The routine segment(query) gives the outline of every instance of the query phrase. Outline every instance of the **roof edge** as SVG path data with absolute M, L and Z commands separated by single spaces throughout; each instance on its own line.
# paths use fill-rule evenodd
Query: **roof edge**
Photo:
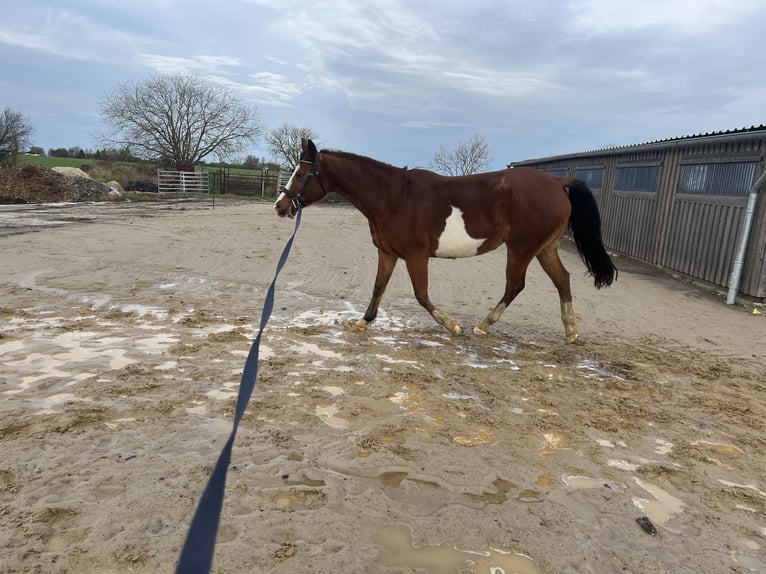
M 766 137 L 766 125 L 762 125 L 723 131 L 690 135 L 622 146 L 605 147 L 593 150 L 522 160 L 508 163 L 507 167 L 522 166 L 564 160 L 609 155 L 619 152 L 633 152 L 658 149 L 664 149 L 683 145 L 735 138 L 739 139 L 743 136 L 748 135 L 755 137 Z

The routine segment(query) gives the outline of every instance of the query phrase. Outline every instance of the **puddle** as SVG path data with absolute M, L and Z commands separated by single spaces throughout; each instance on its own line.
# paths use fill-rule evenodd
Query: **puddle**
M 307 311 L 294 316 L 290 317 L 289 322 L 291 327 L 306 328 L 316 326 L 334 326 L 338 319 L 337 313 L 329 313 L 325 314 L 323 311 Z
M 177 362 L 172 360 L 170 360 L 163 363 L 154 367 L 155 370 L 173 370 L 177 368 Z
M 37 399 L 30 401 L 33 405 L 41 409 L 32 413 L 34 415 L 55 414 L 57 411 L 53 408 L 70 402 L 83 400 L 70 393 L 59 393 L 42 399 Z
M 581 371 L 586 378 L 591 378 L 599 380 L 611 379 L 614 380 L 624 380 L 624 378 L 604 370 L 597 362 L 589 359 L 583 359 L 576 367 L 577 370 Z
M 480 430 L 469 436 L 457 436 L 453 438 L 453 442 L 461 446 L 475 446 L 483 444 L 492 444 L 496 441 L 494 434 L 489 431 Z
M 655 443 L 658 445 L 654 452 L 658 454 L 663 455 L 667 454 L 671 452 L 673 448 L 673 443 L 660 439 L 655 439 Z
M 110 422 L 105 422 L 105 426 L 110 429 L 114 429 L 119 427 L 122 423 L 133 422 L 137 420 L 136 418 L 128 417 L 126 418 L 121 418 L 115 419 Z
M 343 372 L 348 373 L 355 372 L 355 369 L 352 367 L 341 365 L 342 366 L 337 366 L 332 369 L 334 371 L 339 372 Z
M 5 343 L 0 344 L 0 355 L 5 356 L 13 352 L 21 350 L 25 346 L 25 341 L 19 340 L 15 341 L 12 341 Z
M 175 336 L 164 334 L 159 334 L 155 336 L 134 340 L 134 345 L 139 348 L 139 351 L 149 354 L 160 354 L 173 344 L 178 343 L 178 338 Z
M 477 501 L 487 504 L 502 504 L 508 500 L 508 494 L 514 485 L 508 481 L 502 478 L 498 478 L 493 481 L 493 485 L 495 488 L 495 492 L 486 492 L 480 495 L 469 495 L 469 497 Z
M 632 501 L 636 507 L 643 511 L 655 524 L 665 525 L 673 515 L 679 513 L 685 505 L 682 501 L 660 488 L 656 486 L 642 481 L 638 478 L 634 477 L 634 482 L 640 487 L 652 495 L 655 500 L 648 500 L 637 497 L 633 497 Z
M 336 416 L 335 416 L 339 411 L 338 407 L 334 403 L 333 405 L 323 406 L 315 406 L 315 413 L 324 423 L 333 428 L 340 429 L 345 429 L 349 427 L 349 421 Z
M 437 545 L 414 546 L 409 528 L 400 526 L 388 526 L 381 529 L 377 537 L 380 545 L 380 553 L 378 561 L 382 566 L 405 568 L 409 570 L 424 569 L 434 572 L 471 572 L 475 574 L 543 574 L 541 570 L 530 557 L 521 554 L 492 549 L 477 551 L 459 549 L 456 545 L 445 543 Z
M 608 466 L 628 471 L 634 471 L 638 469 L 640 465 L 623 460 L 609 459 L 606 464 Z
M 48 372 L 40 374 L 22 377 L 22 381 L 18 384 L 16 389 L 5 390 L 3 394 L 14 395 L 23 392 L 32 387 L 38 382 L 51 378 L 62 378 L 60 379 L 70 378 L 69 373 L 53 368 Z
M 334 351 L 324 349 L 313 343 L 303 342 L 301 343 L 297 343 L 291 346 L 291 351 L 301 355 L 310 354 L 326 358 L 335 358 L 342 357 L 342 355 Z
M 479 400 L 479 395 L 474 393 L 470 394 L 461 394 L 452 392 L 454 393 L 443 393 L 442 396 L 443 397 L 450 400 Z
M 305 473 L 302 473 L 300 478 L 296 479 L 292 478 L 288 475 L 283 475 L 283 484 L 290 486 L 305 486 L 314 488 L 319 487 L 325 486 L 325 481 L 321 479 L 312 479 L 307 477 Z
M 159 320 L 163 320 L 167 318 L 167 311 L 165 310 L 154 307 L 131 303 L 131 304 L 114 305 L 112 308 L 125 313 L 130 313 L 138 315 L 139 317 L 143 317 L 147 315 L 151 316 Z M 100 301 L 95 307 L 97 308 L 108 302 L 108 297 L 105 301 Z M 87 298 L 83 297 L 83 301 L 88 302 Z
M 607 486 L 607 481 L 601 478 L 592 478 L 583 476 L 565 475 L 561 478 L 567 486 L 573 490 L 586 489 L 595 489 Z
M 556 433 L 546 433 L 543 435 L 545 442 L 543 448 L 537 453 L 543 455 L 548 454 L 557 450 L 567 448 L 568 444 L 566 438 L 562 434 Z
M 195 401 L 194 402 L 196 406 L 192 407 L 186 407 L 186 412 L 190 414 L 205 415 L 209 414 L 209 409 L 206 403 Z
M 407 364 L 415 366 L 419 365 L 417 361 L 400 359 L 395 359 L 387 355 L 381 354 L 375 354 L 374 357 L 380 361 L 391 364 Z
M 388 397 L 390 401 L 398 405 L 406 412 L 411 412 L 417 409 L 418 405 L 420 402 L 420 397 L 417 393 L 403 392 L 397 392 L 392 397 Z
M 385 472 L 379 476 L 380 479 L 384 486 L 399 487 L 404 479 L 407 478 L 408 474 L 407 472 L 398 471 L 392 471 L 390 472 Z
M 420 338 L 416 338 L 415 337 L 414 342 L 421 345 L 429 347 L 440 347 L 444 346 L 444 344 L 440 342 L 427 340 L 425 339 Z

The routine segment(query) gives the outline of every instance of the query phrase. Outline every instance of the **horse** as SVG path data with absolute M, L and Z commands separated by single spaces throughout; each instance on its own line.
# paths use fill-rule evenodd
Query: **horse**
M 443 176 L 424 169 L 398 168 L 371 158 L 342 151 L 318 150 L 312 140 L 302 139 L 300 158 L 292 174 L 273 205 L 278 216 L 292 218 L 299 210 L 334 192 L 347 200 L 368 219 L 373 244 L 377 249 L 377 271 L 371 299 L 362 318 L 344 324 L 351 331 L 362 331 L 376 318 L 379 304 L 398 260 L 404 259 L 417 302 L 427 310 L 436 322 L 455 335 L 461 334 L 461 327 L 454 319 L 434 306 L 428 295 L 428 266 L 430 258 L 459 258 L 480 255 L 505 245 L 507 250 L 505 290 L 499 302 L 473 331 L 477 335 L 485 335 L 524 287 L 526 270 L 535 257 L 557 288 L 566 342 L 573 343 L 578 337 L 573 307 L 569 273 L 561 262 L 557 247 L 568 228 L 580 255 L 598 290 L 611 284 L 619 274 L 602 242 L 600 214 L 592 192 L 584 182 L 570 177 L 556 177 L 534 169 L 518 167 L 473 175 Z

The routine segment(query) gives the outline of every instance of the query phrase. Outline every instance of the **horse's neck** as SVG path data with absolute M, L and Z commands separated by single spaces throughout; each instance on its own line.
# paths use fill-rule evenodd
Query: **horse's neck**
M 341 155 L 332 155 L 328 153 L 323 159 L 327 156 L 327 165 L 323 166 L 323 170 L 328 176 L 334 191 L 350 202 L 364 215 L 371 220 L 390 211 L 393 204 L 398 203 L 403 190 L 403 176 L 400 169 L 371 160 L 366 161 L 362 158 L 348 157 Z

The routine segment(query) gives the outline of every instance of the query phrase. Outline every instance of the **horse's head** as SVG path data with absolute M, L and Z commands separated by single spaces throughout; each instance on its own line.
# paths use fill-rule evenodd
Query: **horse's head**
M 276 200 L 274 206 L 277 213 L 280 217 L 293 217 L 298 210 L 313 203 L 325 196 L 327 192 L 319 176 L 320 154 L 313 142 L 304 138 L 302 142 L 302 150 L 300 158 L 292 175 Z

